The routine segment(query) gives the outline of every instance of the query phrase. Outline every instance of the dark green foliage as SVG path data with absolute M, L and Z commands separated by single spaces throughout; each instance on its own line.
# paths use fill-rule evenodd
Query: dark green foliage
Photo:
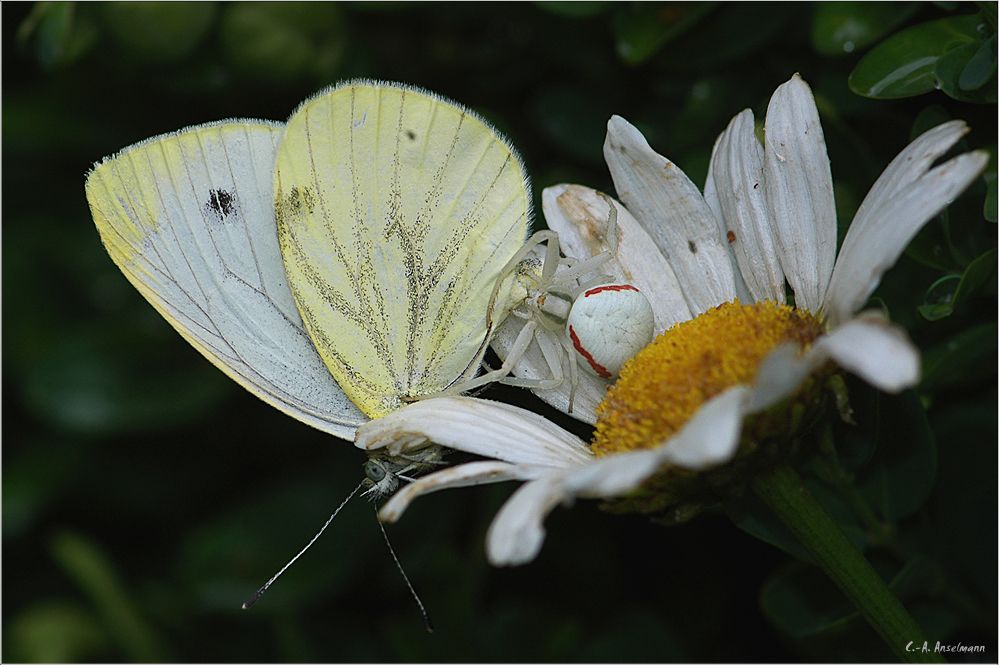
M 238 606 L 304 544 L 361 478 L 365 457 L 350 444 L 318 433 L 253 398 L 204 360 L 132 288 L 104 252 L 84 198 L 84 179 L 91 164 L 139 139 L 230 116 L 284 120 L 301 100 L 334 81 L 354 77 L 398 80 L 433 90 L 480 111 L 513 140 L 525 158 L 539 204 L 543 187 L 569 181 L 613 192 L 601 151 L 606 119 L 616 112 L 638 126 L 656 147 L 702 186 L 714 140 L 736 113 L 749 106 L 761 122 L 772 90 L 799 71 L 815 92 L 831 157 L 842 230 L 883 168 L 916 134 L 949 118 L 966 119 L 972 130 L 959 149 L 996 148 L 996 3 L 546 4 L 65 3 L 4 4 L 3 40 L 3 658 L 7 661 L 697 661 L 880 660 L 887 652 L 814 569 L 733 526 L 719 511 L 667 530 L 636 516 L 609 516 L 587 500 L 553 513 L 541 557 L 520 569 L 492 569 L 484 558 L 484 533 L 512 485 L 446 492 L 420 501 L 388 533 L 433 618 L 437 632 L 428 635 L 378 532 L 372 507 L 355 498 L 313 548 L 247 613 Z M 849 382 L 857 426 L 837 425 L 829 434 L 839 447 L 801 469 L 807 481 L 933 636 L 988 648 L 971 659 L 996 661 L 996 170 L 994 160 L 983 178 L 920 234 L 875 294 L 924 352 L 924 379 L 918 390 L 891 398 Z M 512 390 L 490 389 L 484 395 L 528 405 L 587 438 L 589 430 Z M 729 513 L 754 534 L 767 517 L 747 502 Z

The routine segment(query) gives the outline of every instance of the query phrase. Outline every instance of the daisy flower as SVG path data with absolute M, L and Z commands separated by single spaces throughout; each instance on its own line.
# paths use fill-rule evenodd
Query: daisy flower
M 818 113 L 809 86 L 797 75 L 776 90 L 768 106 L 761 146 L 750 109 L 737 115 L 716 142 L 703 194 L 676 165 L 652 150 L 637 128 L 616 115 L 609 121 L 604 153 L 620 203 L 580 186 L 562 185 L 544 191 L 544 214 L 569 255 L 583 256 L 608 249 L 604 237 L 610 204 L 617 208 L 618 253 L 600 270 L 643 289 L 655 311 L 657 338 L 626 365 L 615 385 L 594 384 L 580 392 L 599 395 L 600 405 L 579 404 L 573 415 L 597 425 L 589 444 L 538 415 L 512 406 L 468 397 L 441 397 L 418 402 L 360 427 L 355 444 L 366 450 L 385 448 L 397 456 L 428 441 L 488 458 L 431 473 L 402 488 L 380 510 L 382 520 L 395 521 L 415 497 L 440 489 L 511 480 L 524 482 L 499 511 L 487 534 L 487 555 L 494 565 L 521 564 L 535 558 L 544 540 L 543 518 L 556 506 L 581 498 L 615 499 L 623 509 L 657 512 L 670 509 L 678 520 L 690 509 L 713 501 L 756 471 L 789 460 L 798 437 L 820 414 L 827 387 L 840 370 L 851 371 L 881 390 L 897 392 L 918 384 L 920 355 L 903 330 L 889 323 L 879 310 L 860 311 L 884 274 L 923 225 L 946 207 L 983 171 L 989 157 L 984 150 L 967 153 L 933 166 L 968 130 L 963 121 L 949 121 L 919 136 L 891 162 L 862 203 L 836 256 L 836 221 L 831 172 Z M 521 376 L 544 370 L 543 361 L 528 354 L 516 370 Z M 793 292 L 793 304 L 787 303 L 785 280 Z

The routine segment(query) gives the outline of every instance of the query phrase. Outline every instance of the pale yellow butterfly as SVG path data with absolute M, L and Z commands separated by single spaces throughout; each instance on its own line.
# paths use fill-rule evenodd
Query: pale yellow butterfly
M 210 123 L 140 142 L 96 166 L 87 179 L 87 196 L 105 248 L 132 283 L 181 334 L 217 366 L 256 395 L 297 419 L 348 440 L 360 424 L 413 398 L 435 394 L 476 373 L 491 332 L 487 317 L 490 296 L 505 264 L 525 242 L 530 218 L 529 187 L 522 163 L 511 145 L 473 112 L 432 94 L 399 84 L 353 81 L 328 89 L 302 104 L 285 126 L 259 121 Z M 433 449 L 398 459 L 379 453 L 365 465 L 376 495 L 394 491 L 398 475 L 439 458 Z
M 402 85 L 360 81 L 337 86 L 306 101 L 290 118 L 277 158 L 275 181 L 278 234 L 291 289 L 316 348 L 345 392 L 370 417 L 383 415 L 414 399 L 436 394 L 476 373 L 491 334 L 486 318 L 490 297 L 506 263 L 523 247 L 530 223 L 530 191 L 524 168 L 513 147 L 475 113 L 430 93 Z
M 345 395 L 326 368 L 306 332 L 288 286 L 280 254 L 273 210 L 273 163 L 283 132 L 282 124 L 251 120 L 211 123 L 152 138 L 129 147 L 95 166 L 86 180 L 86 196 L 106 250 L 128 279 L 180 334 L 215 365 L 261 399 L 304 422 L 342 438 L 353 438 L 353 433 L 367 418 Z

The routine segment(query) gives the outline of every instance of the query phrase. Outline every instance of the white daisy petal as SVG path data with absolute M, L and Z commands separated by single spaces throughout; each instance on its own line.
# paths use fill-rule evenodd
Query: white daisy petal
M 953 201 L 981 174 L 989 160 L 989 152 L 981 150 L 960 155 L 929 171 L 884 202 L 869 221 L 857 232 L 844 241 L 825 300 L 826 313 L 834 323 L 848 319 L 851 314 L 861 308 L 879 283 L 882 275 L 896 262 L 905 247 L 925 224 Z
M 706 401 L 662 449 L 668 462 L 687 469 L 700 470 L 712 467 L 729 461 L 737 450 L 750 389 L 747 385 L 737 384 Z
M 785 343 L 773 349 L 764 359 L 757 370 L 747 408 L 747 412 L 756 413 L 764 410 L 793 394 L 817 365 L 821 365 L 823 361 L 812 354 L 799 355 L 801 347 L 795 343 Z
M 868 226 L 882 222 L 882 217 L 879 213 L 882 207 L 899 193 L 921 177 L 932 166 L 933 162 L 943 155 L 970 130 L 962 120 L 953 120 L 937 126 L 923 133 L 898 154 L 886 168 L 868 193 L 854 217 L 843 243 L 843 248 L 848 247 L 858 235 L 865 235 Z
M 887 392 L 896 393 L 916 385 L 920 378 L 920 354 L 903 329 L 888 322 L 880 312 L 872 311 L 863 313 L 816 340 L 809 352 L 821 358 L 829 358 L 845 369 L 858 375 L 874 386 Z
M 437 397 L 418 401 L 390 414 L 373 420 L 358 429 L 354 445 L 365 450 L 387 449 L 391 455 L 401 455 L 408 445 L 412 448 L 419 437 L 449 448 L 514 463 L 560 468 L 591 461 L 592 455 L 583 441 L 539 415 L 507 404 L 468 397 Z
M 713 180 L 718 192 L 719 205 L 725 222 L 723 233 L 734 252 L 739 268 L 754 301 L 769 301 L 785 305 L 784 276 L 776 250 L 776 241 L 770 225 L 763 176 L 764 151 L 755 134 L 755 123 L 752 111 L 747 109 L 736 116 L 716 142 L 711 162 Z
M 610 382 L 577 368 L 577 382 L 572 402 L 572 412 L 569 411 L 570 394 L 572 390 L 570 362 L 576 362 L 567 353 L 562 356 L 563 383 L 555 389 L 532 390 L 540 399 L 562 412 L 588 424 L 596 424 L 596 408 L 604 398 Z M 518 378 L 537 379 L 549 379 L 552 375 L 551 368 L 535 339 L 531 343 L 521 358 L 515 363 L 513 372 Z M 505 360 L 527 320 L 514 316 L 508 316 L 497 329 L 490 343 L 501 360 Z
M 796 73 L 792 79 L 778 88 L 771 99 L 765 121 L 764 175 L 770 221 L 777 238 L 782 268 L 795 293 L 795 303 L 798 308 L 816 312 L 820 306 L 832 273 L 836 249 L 836 218 L 830 166 L 818 113 L 809 87 Z
M 616 257 L 601 266 L 600 271 L 621 283 L 632 284 L 646 295 L 655 314 L 655 336 L 660 334 L 676 323 L 688 320 L 692 317 L 672 268 L 658 251 L 649 235 L 627 209 L 611 198 L 617 212 L 618 247 Z M 609 210 L 607 201 L 595 190 L 576 185 L 557 185 L 546 189 L 542 192 L 542 206 L 548 227 L 558 233 L 566 256 L 584 259 L 610 249 L 605 240 Z
M 693 470 L 702 470 L 727 462 L 737 450 L 749 389 L 743 385 L 736 385 L 708 400 L 675 435 L 658 447 L 609 455 L 566 473 L 565 487 L 569 494 L 593 498 L 621 496 L 637 488 L 667 465 L 673 465 Z
M 725 239 L 724 245 L 728 246 L 730 260 L 734 268 L 733 273 L 736 295 L 740 302 L 744 304 L 750 304 L 756 301 L 749 291 L 745 280 L 739 268 L 738 262 L 733 244 L 727 241 L 727 228 L 719 199 L 717 186 L 714 177 L 714 170 L 713 161 L 721 136 L 718 137 L 712 150 L 712 159 L 709 163 L 704 189 L 704 199 L 713 213 L 718 227 L 718 233 L 720 237 Z
M 416 497 L 445 489 L 464 487 L 514 480 L 532 480 L 551 472 L 551 468 L 512 464 L 496 461 L 475 461 L 444 469 L 419 478 L 398 490 L 384 505 L 379 511 L 379 519 L 385 522 L 396 522 Z
M 553 473 L 522 485 L 504 504 L 489 527 L 486 538 L 488 560 L 495 566 L 523 564 L 533 560 L 541 549 L 545 535 L 543 521 L 550 511 L 564 499 L 565 493 L 562 487 L 562 473 Z
M 654 152 L 639 131 L 618 115 L 609 120 L 604 153 L 619 198 L 647 231 L 675 272 L 691 312 L 697 314 L 735 298 L 733 266 L 718 234 L 714 216 L 698 189 L 675 164 Z
M 656 474 L 665 463 L 663 451 L 670 443 L 666 443 L 663 447 L 608 455 L 571 471 L 566 476 L 565 486 L 568 493 L 589 498 L 608 498 L 623 495 L 637 488 L 650 477 Z

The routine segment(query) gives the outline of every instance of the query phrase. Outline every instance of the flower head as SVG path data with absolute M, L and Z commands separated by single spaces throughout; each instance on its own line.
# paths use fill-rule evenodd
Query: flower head
M 703 195 L 677 166 L 652 150 L 636 127 L 616 115 L 609 120 L 604 152 L 621 204 L 580 186 L 562 185 L 544 190 L 545 217 L 569 253 L 591 254 L 608 249 L 601 223 L 616 206 L 619 238 L 616 255 L 605 268 L 613 278 L 630 281 L 646 293 L 656 314 L 656 340 L 625 365 L 618 382 L 603 395 L 605 383 L 589 389 L 604 398 L 599 407 L 577 403 L 577 417 L 598 424 L 591 446 L 535 414 L 511 406 L 470 398 L 439 398 L 419 402 L 359 428 L 356 445 L 369 450 L 386 446 L 391 454 L 403 454 L 406 447 L 424 439 L 489 458 L 432 473 L 402 488 L 381 510 L 382 519 L 395 520 L 416 496 L 439 489 L 507 480 L 525 481 L 498 513 L 487 536 L 487 554 L 496 565 L 531 561 L 544 541 L 543 519 L 554 506 L 577 498 L 620 498 L 628 508 L 648 511 L 695 505 L 703 494 L 738 480 L 733 470 L 792 454 L 787 446 L 808 423 L 828 375 L 841 369 L 853 372 L 880 389 L 897 393 L 919 381 L 919 353 L 904 333 L 877 311 L 858 312 L 914 235 L 982 173 L 988 158 L 984 151 L 970 152 L 932 167 L 968 130 L 962 121 L 946 122 L 915 139 L 885 170 L 862 203 L 836 257 L 836 224 L 831 172 L 817 110 L 809 86 L 797 75 L 776 90 L 767 109 L 763 146 L 756 137 L 754 116 L 748 109 L 736 116 L 716 142 Z M 530 374 L 534 360 L 528 353 L 518 371 Z M 785 279 L 794 293 L 793 307 L 787 303 Z

